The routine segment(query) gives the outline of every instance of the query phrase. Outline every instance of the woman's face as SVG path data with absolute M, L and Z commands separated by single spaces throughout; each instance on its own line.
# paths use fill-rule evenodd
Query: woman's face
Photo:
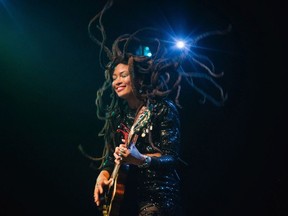
M 124 99 L 129 100 L 135 97 L 133 93 L 132 88 L 131 77 L 129 72 L 128 65 L 120 63 L 115 68 L 112 76 L 113 82 L 112 81 L 112 86 L 116 93 L 119 97 Z

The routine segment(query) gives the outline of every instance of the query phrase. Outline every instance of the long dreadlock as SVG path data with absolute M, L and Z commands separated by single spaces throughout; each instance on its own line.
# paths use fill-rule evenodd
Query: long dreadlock
M 166 34 L 154 28 L 143 28 L 138 30 L 131 34 L 124 34 L 119 37 L 113 42 L 111 51 L 106 45 L 106 35 L 102 19 L 104 14 L 113 4 L 113 0 L 107 0 L 107 2 L 101 11 L 89 21 L 88 32 L 91 39 L 100 47 L 99 56 L 99 61 L 101 68 L 105 70 L 105 80 L 102 86 L 98 89 L 96 99 L 97 115 L 98 119 L 106 121 L 98 136 L 104 136 L 105 144 L 102 157 L 97 158 L 91 157 L 84 152 L 81 147 L 81 151 L 88 157 L 94 160 L 102 160 L 101 167 L 110 150 L 112 150 L 113 134 L 110 133 L 112 128 L 111 118 L 120 107 L 119 99 L 111 87 L 113 70 L 120 62 L 128 65 L 132 83 L 133 93 L 144 103 L 148 103 L 156 98 L 164 98 L 176 90 L 175 102 L 180 108 L 179 97 L 181 89 L 181 83 L 182 77 L 197 92 L 203 96 L 203 103 L 207 99 L 217 106 L 221 106 L 227 98 L 227 94 L 225 94 L 221 86 L 215 82 L 213 78 L 223 77 L 223 73 L 215 73 L 215 69 L 212 61 L 207 57 L 185 50 L 183 52 L 173 53 L 169 49 L 165 40 Z M 208 81 L 220 92 L 220 100 L 213 97 L 195 84 L 194 79 L 200 78 Z M 230 25 L 225 31 L 214 31 L 203 33 L 191 41 L 190 47 L 196 46 L 199 41 L 209 36 L 227 34 L 231 29 Z M 201 68 L 204 72 L 187 72 L 183 69 L 182 64 L 186 59 Z M 137 53 L 137 49 L 147 45 L 152 51 L 151 55 L 147 56 L 142 53 Z M 92 31 L 94 25 L 101 33 L 101 39 L 98 39 Z M 104 103 L 105 94 L 110 91 L 110 103 Z M 104 63 L 105 57 L 109 63 Z M 151 142 L 152 147 L 155 148 L 152 141 Z

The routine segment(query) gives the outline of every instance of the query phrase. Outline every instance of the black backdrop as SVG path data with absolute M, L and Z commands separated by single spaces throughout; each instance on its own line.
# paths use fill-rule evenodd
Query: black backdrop
M 228 35 L 208 40 L 202 44 L 212 50 L 206 52 L 214 57 L 216 69 L 224 70 L 225 75 L 221 82 L 229 95 L 229 99 L 224 107 L 218 108 L 208 103 L 203 105 L 199 103 L 197 95 L 184 86 L 180 102 L 183 107 L 180 111 L 182 126 L 182 157 L 190 166 L 179 171 L 183 182 L 183 204 L 188 215 L 285 215 L 287 199 L 283 197 L 287 192 L 284 188 L 287 179 L 284 160 L 285 156 L 284 146 L 285 126 L 281 127 L 281 121 L 285 122 L 284 104 L 285 98 L 284 83 L 285 61 L 281 27 L 285 27 L 281 11 L 285 5 L 280 2 L 266 3 L 258 1 L 244 2 L 183 0 L 175 1 L 116 1 L 104 20 L 110 42 L 122 33 L 130 33 L 143 26 L 152 26 L 166 28 L 176 33 L 196 34 L 209 30 L 222 29 L 232 24 L 232 32 Z M 79 143 L 93 155 L 99 155 L 102 141 L 97 137 L 101 124 L 96 117 L 96 108 L 94 104 L 97 89 L 103 80 L 103 73 L 99 72 L 98 57 L 98 48 L 89 38 L 87 32 L 88 21 L 104 6 L 104 0 L 70 1 L 4 1 L 0 2 L 0 20 L 1 134 L 1 182 L 0 215 L 97 215 L 97 210 L 93 203 L 93 189 L 97 171 L 91 167 L 91 162 L 78 151 Z

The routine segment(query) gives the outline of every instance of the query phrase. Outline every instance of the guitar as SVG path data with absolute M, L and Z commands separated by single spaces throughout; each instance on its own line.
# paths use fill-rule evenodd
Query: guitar
M 124 196 L 125 188 L 125 176 L 120 168 L 124 168 L 121 163 L 115 163 L 113 171 L 110 177 L 112 181 L 107 190 L 104 194 L 103 201 L 102 210 L 103 216 L 115 216 L 119 215 L 120 207 Z M 131 145 L 136 143 L 139 133 L 143 131 L 145 126 L 148 124 L 151 114 L 150 110 L 146 106 L 142 106 L 138 113 L 132 126 L 128 134 L 127 127 L 124 132 L 124 130 L 119 130 L 125 136 L 126 146 L 128 149 Z

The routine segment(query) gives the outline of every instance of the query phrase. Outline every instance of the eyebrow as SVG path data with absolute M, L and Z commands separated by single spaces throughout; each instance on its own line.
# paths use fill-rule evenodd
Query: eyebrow
M 120 71 L 119 74 L 120 75 L 124 73 L 125 72 L 130 72 L 126 70 L 122 70 L 124 71 Z M 112 76 L 116 76 L 114 72 L 112 75 Z

